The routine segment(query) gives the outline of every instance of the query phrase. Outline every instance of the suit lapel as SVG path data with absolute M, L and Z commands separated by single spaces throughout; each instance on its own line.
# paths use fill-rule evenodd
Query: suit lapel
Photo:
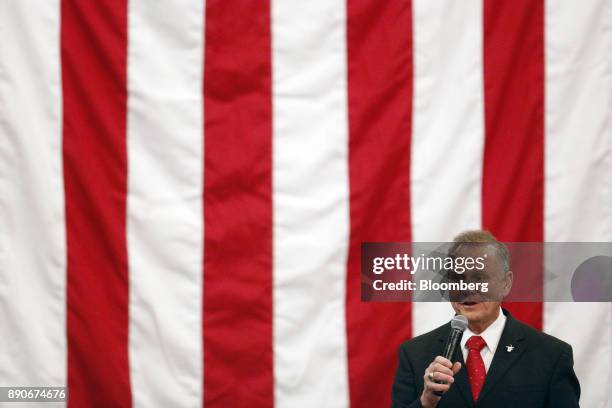
M 473 407 L 474 403 L 468 378 L 467 373 L 467 369 L 463 358 L 463 354 L 460 349 L 458 352 L 459 356 L 459 360 L 462 366 L 460 370 L 455 377 L 455 381 L 454 385 L 458 388 L 463 398 L 467 402 L 468 406 Z
M 461 368 L 455 376 L 455 382 L 453 383 L 453 387 L 456 387 L 466 403 L 466 406 L 470 407 L 474 407 L 474 402 L 472 396 L 466 369 L 465 364 L 461 350 L 459 344 L 459 347 L 456 351 L 458 360 L 461 364 Z M 439 348 L 433 356 L 441 355 L 446 341 L 446 336 L 439 338 Z M 450 324 L 447 333 L 445 334 L 448 335 L 448 331 L 450 331 Z
M 487 395 L 499 382 L 505 375 L 515 362 L 518 361 L 526 349 L 527 345 L 521 329 L 512 316 L 508 314 L 506 324 L 495 353 L 490 367 L 486 376 L 484 385 L 479 397 L 479 402 L 483 400 Z M 508 347 L 512 347 L 509 352 Z

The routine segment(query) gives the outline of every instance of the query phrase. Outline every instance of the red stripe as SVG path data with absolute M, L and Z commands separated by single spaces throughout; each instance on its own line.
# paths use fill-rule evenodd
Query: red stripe
M 410 151 L 412 118 L 412 6 L 410 0 L 396 0 L 381 2 L 352 0 L 347 2 L 348 30 L 348 62 L 349 140 L 350 214 L 351 228 L 347 280 L 346 316 L 349 378 L 351 407 L 382 407 L 390 405 L 390 392 L 397 359 L 397 347 L 411 336 L 411 305 L 407 303 L 361 303 L 360 298 L 360 243 L 366 241 L 411 241 L 410 202 Z
M 61 6 L 61 50 L 63 101 L 63 142 L 68 258 L 67 287 L 67 315 L 69 407 L 130 407 L 131 403 L 128 356 L 128 279 L 126 233 L 126 199 L 127 177 L 126 138 L 126 93 L 127 5 L 125 1 L 108 2 L 63 0 Z
M 204 396 L 206 407 L 271 407 L 274 403 L 272 318 L 272 115 L 270 5 L 265 1 L 249 1 L 229 2 L 221 0 L 210 0 L 206 6 L 206 17 L 204 93 L 205 99 L 205 191 L 204 196 L 205 230 L 204 283 Z
M 519 0 L 508 2 L 484 0 L 484 77 L 485 99 L 485 128 L 486 132 L 483 175 L 483 225 L 503 241 L 542 242 L 544 229 L 543 213 L 544 209 L 544 0 Z M 506 305 L 520 319 L 538 328 L 542 328 L 542 303 L 516 303 Z M 539 280 L 543 279 L 542 268 L 538 268 Z

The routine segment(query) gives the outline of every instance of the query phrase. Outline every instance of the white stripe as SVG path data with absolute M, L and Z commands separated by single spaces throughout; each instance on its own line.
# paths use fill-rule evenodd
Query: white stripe
M 413 236 L 414 242 L 435 241 L 449 241 L 462 230 L 481 227 L 481 184 L 484 135 L 482 32 L 482 0 L 469 0 L 458 2 L 451 0 L 415 0 L 413 4 L 414 60 L 415 69 L 411 174 L 411 189 Z M 415 303 L 413 305 L 413 334 L 417 335 L 429 331 L 452 318 L 452 310 L 447 303 Z
M 202 1 L 172 0 L 152 2 L 144 0 L 130 0 L 129 5 L 128 87 L 128 155 L 129 161 L 128 204 L 128 237 L 130 302 L 129 335 L 130 372 L 134 407 L 202 407 L 203 364 L 202 335 L 203 155 L 203 114 L 202 109 L 203 35 L 204 6 Z
M 345 318 L 345 282 L 349 224 L 348 171 L 348 143 L 346 71 L 345 4 L 340 1 L 315 0 L 302 2 L 276 1 L 272 2 L 274 143 L 273 159 L 274 241 L 274 313 L 275 399 L 277 408 L 314 406 L 339 408 L 348 406 Z
M 577 3 L 572 0 L 548 0 L 546 4 L 546 158 L 545 241 L 612 241 L 612 61 L 609 56 L 612 46 L 612 2 L 605 0 L 588 0 Z M 544 310 L 544 327 L 546 331 L 572 344 L 574 351 L 575 368 L 582 386 L 581 406 L 603 408 L 612 406 L 612 400 L 607 391 L 612 380 L 612 305 L 604 303 L 546 303 Z M 546 285 L 547 293 L 553 288 Z M 556 261 L 548 258 L 547 263 Z
M 65 386 L 67 382 L 65 306 L 66 278 L 66 251 L 62 152 L 62 110 L 60 61 L 60 3 L 56 0 L 42 2 L 2 1 L 0 5 L 0 121 L 0 386 Z

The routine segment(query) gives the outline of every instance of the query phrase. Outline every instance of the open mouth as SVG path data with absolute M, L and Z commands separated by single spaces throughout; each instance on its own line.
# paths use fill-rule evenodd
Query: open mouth
M 461 302 L 462 305 L 467 306 L 473 306 L 479 303 L 480 302 L 468 301 L 464 301 L 466 302 Z

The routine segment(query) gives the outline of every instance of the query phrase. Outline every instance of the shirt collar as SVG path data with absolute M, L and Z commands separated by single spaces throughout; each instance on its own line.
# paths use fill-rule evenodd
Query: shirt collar
M 494 322 L 481 333 L 479 334 L 485 341 L 489 350 L 494 354 L 501 338 L 502 333 L 507 319 L 500 307 L 498 318 Z M 468 339 L 476 334 L 471 331 L 468 327 L 464 332 L 461 340 L 461 344 L 462 348 L 466 348 L 466 343 Z

